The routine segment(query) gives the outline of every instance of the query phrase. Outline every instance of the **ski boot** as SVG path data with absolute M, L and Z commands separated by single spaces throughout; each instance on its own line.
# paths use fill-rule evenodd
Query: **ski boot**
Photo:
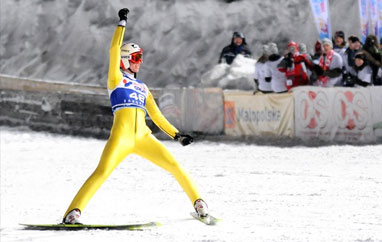
M 195 211 L 196 211 L 200 218 L 201 217 L 207 217 L 208 215 L 208 207 L 206 203 L 201 199 L 197 199 L 194 204 Z
M 72 210 L 67 214 L 63 220 L 63 224 L 82 224 L 79 220 L 79 219 L 81 215 L 81 211 L 78 209 L 74 209 Z

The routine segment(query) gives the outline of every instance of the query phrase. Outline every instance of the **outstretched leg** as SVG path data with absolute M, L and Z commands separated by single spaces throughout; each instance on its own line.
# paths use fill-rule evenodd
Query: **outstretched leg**
M 195 183 L 188 174 L 182 167 L 175 159 L 165 146 L 152 135 L 151 134 L 143 137 L 137 142 L 135 148 L 133 152 L 149 160 L 160 167 L 171 173 L 176 179 L 180 185 L 186 193 L 193 204 L 196 200 L 200 198 L 199 192 Z
M 64 218 L 68 213 L 74 209 L 78 209 L 83 212 L 83 210 L 91 198 L 99 188 L 105 181 L 111 173 L 118 165 L 128 154 L 132 152 L 134 144 L 134 138 L 125 137 L 123 138 L 112 134 L 107 142 L 104 149 L 99 163 L 96 169 L 92 174 L 86 181 L 78 192 L 66 212 Z

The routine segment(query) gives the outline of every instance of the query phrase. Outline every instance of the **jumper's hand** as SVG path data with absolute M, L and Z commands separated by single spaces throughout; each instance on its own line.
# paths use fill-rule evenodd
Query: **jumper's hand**
M 125 20 L 126 22 L 127 18 L 127 14 L 129 13 L 129 10 L 126 8 L 122 8 L 124 9 L 120 9 L 118 13 L 120 20 L 120 21 Z
M 182 144 L 184 146 L 191 144 L 193 141 L 193 137 L 191 137 L 191 136 L 187 134 L 177 133 L 174 138 L 176 140 Z

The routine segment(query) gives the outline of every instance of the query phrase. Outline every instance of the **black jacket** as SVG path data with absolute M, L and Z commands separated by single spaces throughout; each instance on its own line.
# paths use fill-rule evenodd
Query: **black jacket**
M 250 57 L 253 55 L 247 46 L 245 39 L 244 37 L 242 45 L 238 46 L 234 44 L 234 37 L 232 37 L 231 44 L 223 48 L 219 58 L 219 63 L 225 62 L 230 65 L 233 61 L 236 56 L 236 55 L 241 54 L 245 56 L 246 57 Z

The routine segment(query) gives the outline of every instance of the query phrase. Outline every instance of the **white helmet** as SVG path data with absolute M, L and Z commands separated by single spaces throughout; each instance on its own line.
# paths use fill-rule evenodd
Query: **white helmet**
M 143 57 L 143 51 L 137 44 L 133 43 L 126 43 L 121 46 L 121 60 L 120 65 L 122 69 L 128 69 L 130 66 L 130 61 L 133 63 L 142 63 Z

